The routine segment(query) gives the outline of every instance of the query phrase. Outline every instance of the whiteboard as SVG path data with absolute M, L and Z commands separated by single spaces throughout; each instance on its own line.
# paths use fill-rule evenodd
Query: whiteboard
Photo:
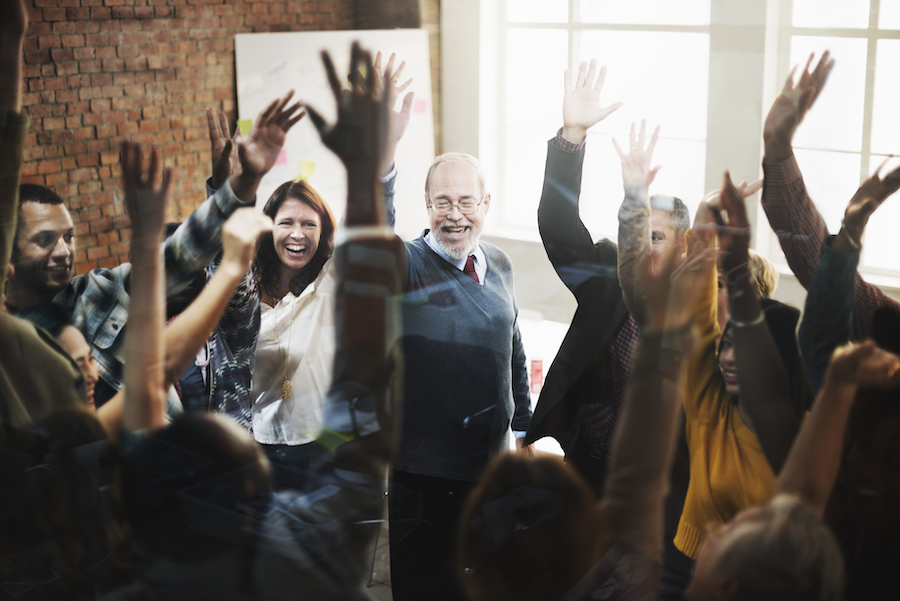
M 424 179 L 434 156 L 434 141 L 428 35 L 426 29 L 378 30 L 239 34 L 235 36 L 238 118 L 244 132 L 250 131 L 247 126 L 272 100 L 294 89 L 295 98 L 311 105 L 331 124 L 336 118 L 335 100 L 328 83 L 320 56 L 321 50 L 328 50 L 340 77 L 349 70 L 350 49 L 353 41 L 358 41 L 374 55 L 380 49 L 386 62 L 391 53 L 397 53 L 396 68 L 402 60 L 407 62 L 401 80 L 415 79 L 406 92 L 415 92 L 410 123 L 396 153 L 398 176 L 395 187 L 396 233 L 406 239 L 416 238 L 428 224 L 424 198 Z M 340 221 L 346 202 L 346 171 L 337 157 L 323 145 L 310 119 L 306 116 L 289 132 L 283 153 L 278 162 L 262 181 L 257 195 L 257 206 L 261 208 L 274 190 L 285 181 L 303 177 L 321 194 Z

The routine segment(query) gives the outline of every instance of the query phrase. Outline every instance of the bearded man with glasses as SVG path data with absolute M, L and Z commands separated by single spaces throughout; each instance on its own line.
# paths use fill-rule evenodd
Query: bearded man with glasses
M 400 448 L 391 478 L 389 495 L 392 593 L 395 601 L 411 599 L 465 599 L 454 572 L 456 524 L 466 498 L 490 460 L 507 449 L 510 426 L 520 446 L 532 416 L 524 353 L 518 326 L 511 261 L 501 249 L 479 240 L 491 200 L 480 163 L 468 154 L 448 153 L 437 158 L 429 170 L 424 189 L 430 227 L 416 240 L 405 243 L 406 293 L 402 306 L 404 371 L 403 408 Z

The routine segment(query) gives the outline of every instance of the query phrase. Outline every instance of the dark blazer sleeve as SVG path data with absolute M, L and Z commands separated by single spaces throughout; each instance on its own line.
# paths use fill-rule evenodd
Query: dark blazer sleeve
M 538 226 L 547 255 L 560 278 L 580 303 L 584 283 L 593 276 L 598 275 L 598 270 L 615 278 L 616 257 L 613 243 L 608 244 L 612 252 L 601 253 L 609 256 L 598 256 L 598 248 L 579 216 L 579 208 L 584 150 L 569 152 L 559 149 L 550 140 L 548 150 L 542 194 L 538 210 Z
M 558 275 L 576 298 L 578 306 L 569 330 L 549 370 L 525 439 L 526 445 L 546 435 L 554 436 L 565 449 L 571 444 L 572 426 L 580 405 L 591 400 L 572 393 L 571 388 L 600 350 L 607 346 L 611 336 L 627 314 L 616 275 L 617 251 L 615 243 L 605 239 L 595 244 L 579 216 L 579 201 L 584 151 L 568 152 L 556 147 L 551 141 L 548 145 L 548 151 L 542 196 L 538 211 L 539 228 L 547 254 Z

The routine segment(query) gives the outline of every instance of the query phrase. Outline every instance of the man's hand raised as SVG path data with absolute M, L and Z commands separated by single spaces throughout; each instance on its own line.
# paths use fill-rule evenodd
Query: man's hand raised
M 790 73 L 781 92 L 771 107 L 764 126 L 763 134 L 765 145 L 765 159 L 772 161 L 782 161 L 791 156 L 793 136 L 802 120 L 814 103 L 823 88 L 834 65 L 834 61 L 826 49 L 813 71 L 808 71 L 815 56 L 811 54 L 796 83 L 794 79 L 797 66 Z
M 589 68 L 587 62 L 582 62 L 574 85 L 572 84 L 569 69 L 564 72 L 563 127 L 562 136 L 571 143 L 578 144 L 584 140 L 588 129 L 621 107 L 624 103 L 616 103 L 607 107 L 601 107 L 599 100 L 606 76 L 606 66 L 602 66 L 597 74 L 597 61 L 592 58 Z
M 653 153 L 659 136 L 660 126 L 656 127 L 648 142 L 646 136 L 646 119 L 642 119 L 639 135 L 635 133 L 635 123 L 631 124 L 629 143 L 630 152 L 625 153 L 613 137 L 612 142 L 620 157 L 622 164 L 623 186 L 649 186 L 654 180 L 661 166 L 651 167 Z

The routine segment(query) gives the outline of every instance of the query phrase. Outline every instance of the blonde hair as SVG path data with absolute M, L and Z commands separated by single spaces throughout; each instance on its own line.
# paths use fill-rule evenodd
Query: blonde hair
M 754 287 L 757 293 L 757 298 L 772 298 L 779 280 L 779 275 L 773 263 L 752 249 L 749 249 L 748 256 L 748 268 L 752 275 Z
M 794 495 L 777 495 L 768 505 L 756 510 L 752 518 L 735 525 L 722 544 L 722 549 L 715 560 L 716 569 L 736 579 L 739 588 L 734 597 L 737 601 L 765 599 L 772 601 L 838 601 L 842 599 L 844 583 L 843 559 L 835 537 L 810 506 Z

